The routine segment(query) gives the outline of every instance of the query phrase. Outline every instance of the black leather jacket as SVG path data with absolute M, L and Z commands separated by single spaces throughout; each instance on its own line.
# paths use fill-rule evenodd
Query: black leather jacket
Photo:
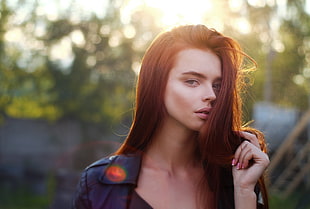
M 141 163 L 141 156 L 133 154 L 131 155 L 118 155 L 104 158 L 92 164 L 86 168 L 82 174 L 77 190 L 76 195 L 73 200 L 73 204 L 72 209 L 126 209 L 128 208 L 131 195 L 137 184 Z M 223 201 L 219 200 L 219 209 L 223 209 L 234 208 L 233 187 L 232 181 L 226 179 L 228 183 L 225 187 L 225 192 L 229 193 L 228 200 L 226 198 L 226 206 L 224 206 Z M 258 204 L 259 209 L 262 205 Z
M 82 174 L 75 198 L 74 199 L 72 209 L 125 209 L 127 208 L 131 193 L 137 185 L 137 183 L 141 162 L 141 156 L 137 155 L 128 155 L 124 156 L 120 155 L 118 156 L 113 156 L 101 159 L 88 167 L 85 170 Z

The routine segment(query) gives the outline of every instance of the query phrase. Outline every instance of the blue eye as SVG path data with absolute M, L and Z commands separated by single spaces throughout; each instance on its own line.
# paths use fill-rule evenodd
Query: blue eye
M 190 86 L 194 87 L 199 85 L 199 82 L 197 80 L 193 79 L 188 79 L 190 80 L 187 80 L 184 82 Z

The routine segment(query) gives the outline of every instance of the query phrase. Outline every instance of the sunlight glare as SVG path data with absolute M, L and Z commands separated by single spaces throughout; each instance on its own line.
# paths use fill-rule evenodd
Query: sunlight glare
M 130 25 L 126 25 L 123 30 L 124 36 L 129 39 L 133 38 L 134 36 L 135 38 L 136 32 L 136 31 L 134 27 L 135 26 Z
M 82 31 L 78 30 L 75 30 L 71 32 L 70 35 L 71 41 L 79 47 L 82 47 L 80 48 L 84 47 L 86 42 L 83 34 Z
M 310 14 L 310 0 L 306 0 L 305 5 L 305 10 L 307 14 Z
M 56 44 L 52 46 L 50 51 L 49 54 L 50 59 L 55 62 L 55 61 L 59 63 L 62 67 L 66 68 L 70 66 L 74 58 L 74 55 L 72 51 L 72 40 L 68 37 L 64 37 Z
M 239 18 L 235 20 L 236 26 L 239 29 L 240 33 L 245 34 L 247 34 L 251 32 L 251 25 L 247 19 L 243 18 Z
M 306 78 L 310 78 L 310 68 L 309 67 L 305 67 L 307 68 L 304 68 L 303 72 L 303 76 Z
M 229 3 L 228 3 L 231 10 L 231 11 L 236 12 L 238 12 L 242 9 L 243 5 L 244 2 L 241 0 L 230 0 Z
M 162 10 L 163 14 L 164 14 L 161 20 L 162 23 L 167 26 L 183 23 L 197 23 L 201 22 L 204 15 L 212 9 L 212 5 L 211 1 L 205 0 L 195 0 L 187 1 L 169 0 L 171 1 L 163 0 L 155 0 L 157 1 L 149 0 L 145 0 L 147 4 L 148 5 L 155 8 Z
M 19 28 L 14 28 L 12 29 L 7 31 L 4 35 L 4 39 L 8 42 L 21 42 L 22 39 L 23 41 L 24 36 L 22 30 Z
M 299 85 L 303 85 L 305 81 L 305 79 L 302 75 L 298 74 L 294 76 L 293 75 L 293 80 L 295 84 Z
M 262 0 L 264 1 L 260 0 L 248 0 L 248 2 L 251 6 L 258 7 L 264 7 L 266 5 L 266 1 Z
M 128 9 L 125 11 L 133 11 L 133 7 L 135 7 L 143 5 L 152 8 L 157 9 L 162 12 L 162 17 L 158 17 L 160 25 L 164 27 L 169 27 L 181 24 L 198 24 L 202 23 L 203 19 L 208 13 L 212 11 L 213 7 L 212 1 L 208 0 L 196 0 L 186 1 L 172 0 L 166 1 L 168 0 L 139 0 L 129 1 L 126 7 L 132 9 Z

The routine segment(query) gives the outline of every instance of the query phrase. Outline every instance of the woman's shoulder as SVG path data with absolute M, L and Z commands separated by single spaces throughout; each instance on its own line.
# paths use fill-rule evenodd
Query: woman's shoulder
M 127 199 L 126 198 L 132 190 L 132 188 L 136 186 L 140 169 L 141 159 L 140 155 L 133 154 L 131 155 L 117 155 L 105 157 L 89 165 L 82 173 L 73 202 L 73 209 L 88 209 L 97 208 L 120 209 L 125 207 Z
M 105 157 L 97 161 L 86 167 L 83 173 L 89 181 L 94 180 L 98 180 L 102 183 L 106 184 L 125 183 L 136 183 L 138 175 L 140 170 L 141 160 L 141 155 L 135 154 L 130 154 L 126 155 L 114 155 Z

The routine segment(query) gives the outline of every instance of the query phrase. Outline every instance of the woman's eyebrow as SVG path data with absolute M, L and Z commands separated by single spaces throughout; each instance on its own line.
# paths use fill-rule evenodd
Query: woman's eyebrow
M 206 79 L 206 76 L 203 74 L 199 73 L 195 71 L 186 71 L 188 72 L 183 72 L 182 75 L 192 75 L 197 77 Z
M 220 77 L 216 79 L 215 78 L 215 82 L 222 82 L 222 78 Z
M 183 72 L 182 75 L 191 75 L 199 78 L 206 79 L 207 79 L 207 76 L 203 74 L 199 73 L 195 71 L 186 71 L 188 72 Z M 214 80 L 216 82 L 220 82 L 222 81 L 222 77 L 219 77 Z

